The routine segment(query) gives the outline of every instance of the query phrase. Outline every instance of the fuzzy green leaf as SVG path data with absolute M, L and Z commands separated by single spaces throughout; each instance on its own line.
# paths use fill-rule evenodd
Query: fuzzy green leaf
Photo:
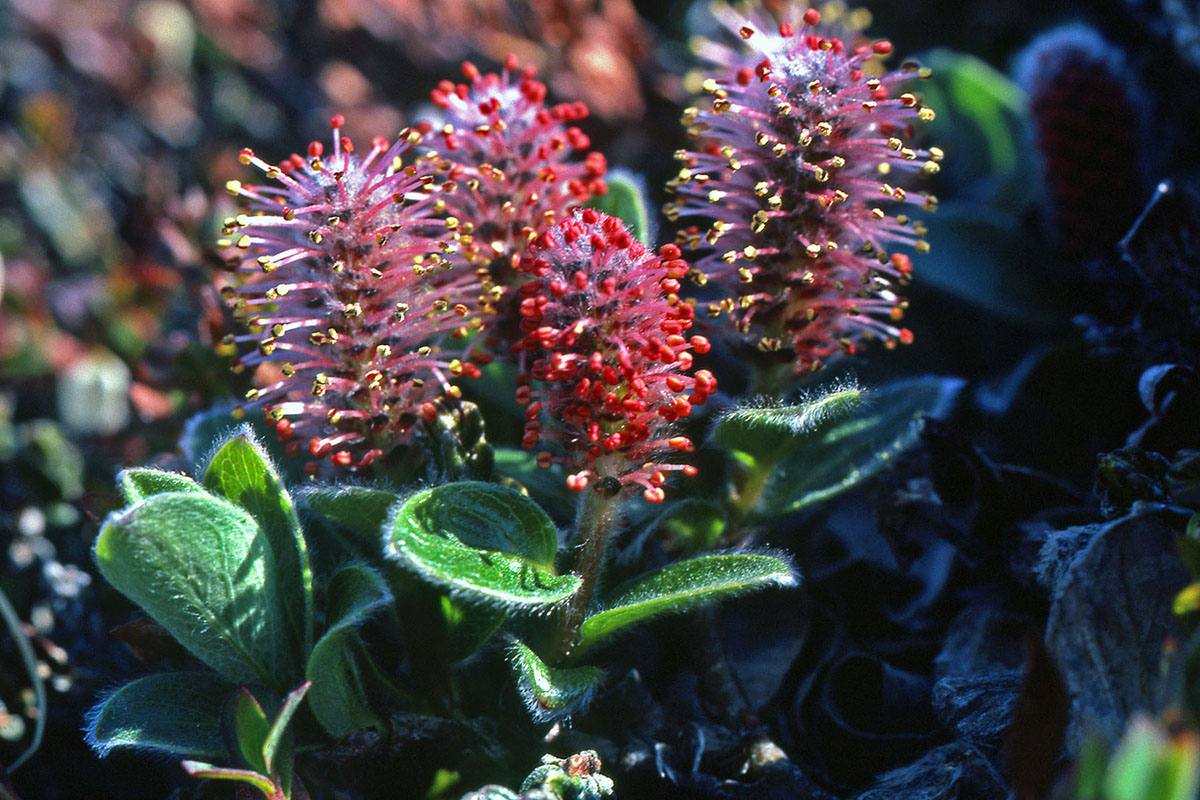
M 246 687 L 240 687 L 233 700 L 231 711 L 234 743 L 239 754 L 251 768 L 264 773 L 268 771 L 263 754 L 263 747 L 271 731 L 271 722 L 259 702 Z
M 576 575 L 557 576 L 553 564 L 558 539 L 552 522 L 532 500 L 512 489 L 488 483 L 459 482 L 421 491 L 401 503 L 392 522 L 389 555 L 428 581 L 444 587 L 464 599 L 510 609 L 546 607 L 566 599 L 578 588 L 579 579 Z
M 181 756 L 212 758 L 228 758 L 228 751 L 221 733 L 221 710 L 225 696 L 234 690 L 233 685 L 208 672 L 169 672 L 144 677 L 126 684 L 98 704 L 89 712 L 86 736 L 89 745 L 103 756 L 114 748 L 138 748 Z
M 268 540 L 252 517 L 239 507 L 202 492 L 169 492 L 155 495 L 109 517 L 96 540 L 94 556 L 104 578 L 153 617 L 190 652 L 234 683 L 259 683 L 276 688 L 286 685 L 296 668 L 277 575 L 272 569 Z
M 517 676 L 519 690 L 530 713 L 536 721 L 548 721 L 560 719 L 583 710 L 604 678 L 604 670 L 593 666 L 566 668 L 549 667 L 527 645 L 515 639 L 510 649 L 510 657 Z
M 256 519 L 264 534 L 269 548 L 270 568 L 278 578 L 277 587 L 283 598 L 282 606 L 294 639 L 291 650 L 298 660 L 311 651 L 313 638 L 312 577 L 305 543 L 296 510 L 270 458 L 254 438 L 249 429 L 245 428 L 228 439 L 211 458 L 203 477 L 203 485 L 210 491 L 242 507 Z
M 652 235 L 644 190 L 640 183 L 640 179 L 630 173 L 615 169 L 607 177 L 607 191 L 602 195 L 592 198 L 587 205 L 610 216 L 617 217 L 623 221 L 637 240 L 646 246 L 651 243 Z
M 855 384 L 837 388 L 811 400 L 791 405 L 771 407 L 746 407 L 736 408 L 722 414 L 710 434 L 708 441 L 716 445 L 745 452 L 756 458 L 771 458 L 795 445 L 803 438 L 848 415 L 862 404 L 863 392 Z
M 313 488 L 303 491 L 300 496 L 305 507 L 336 523 L 346 533 L 342 538 L 346 548 L 356 555 L 374 561 L 381 555 L 383 545 L 382 534 L 384 525 L 400 498 L 390 491 L 364 486 L 345 486 L 340 485 Z
M 602 610 L 584 619 L 575 653 L 581 652 L 628 627 L 664 614 L 680 613 L 708 604 L 767 587 L 793 585 L 795 581 L 791 566 L 782 559 L 771 555 L 752 553 L 725 553 L 703 556 L 671 564 L 641 576 L 614 590 Z
M 328 589 L 328 617 L 331 625 L 315 646 L 305 673 L 313 685 L 308 693 L 309 703 L 318 721 L 331 737 L 340 738 L 355 730 L 372 727 L 382 732 L 385 726 L 372 709 L 369 701 L 364 671 L 372 668 L 364 662 L 363 645 L 357 633 L 358 626 L 391 599 L 382 579 L 370 569 L 358 565 L 342 569 L 333 576 Z
M 962 380 L 930 376 L 896 382 L 871 392 L 866 406 L 858 413 L 800 442 L 788 452 L 772 472 L 763 493 L 758 513 L 766 516 L 790 513 L 830 498 L 868 479 L 918 440 L 921 417 L 947 414 L 963 384 Z
M 179 473 L 147 468 L 130 468 L 122 471 L 118 476 L 118 485 L 126 505 L 131 505 L 153 495 L 171 491 L 202 491 L 202 487 L 190 478 Z

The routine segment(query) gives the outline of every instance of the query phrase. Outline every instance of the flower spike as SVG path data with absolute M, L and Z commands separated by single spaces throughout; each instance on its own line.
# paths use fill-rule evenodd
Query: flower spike
M 890 42 L 863 40 L 849 14 L 844 25 L 823 23 L 818 9 L 790 6 L 776 17 L 760 10 L 743 14 L 720 2 L 714 7 L 719 19 L 740 41 L 737 47 L 701 40 L 697 52 L 720 68 L 721 76 L 703 81 L 707 106 L 687 109 L 683 118 L 695 147 L 675 154 L 684 166 L 669 184 L 676 197 L 664 210 L 669 219 L 690 218 L 705 225 L 681 230 L 678 244 L 699 254 L 692 279 L 717 284 L 729 296 L 708 306 L 710 316 L 728 315 L 740 339 L 793 364 L 797 372 L 814 370 L 839 352 L 853 353 L 864 338 L 881 338 L 888 346 L 911 341 L 911 332 L 897 325 L 907 305 L 895 292 L 909 280 L 912 261 L 903 253 L 888 253 L 896 244 L 925 252 L 924 226 L 894 208 L 906 204 L 934 209 L 937 199 L 905 187 L 910 174 L 939 172 L 940 149 L 913 149 L 905 142 L 912 121 L 933 119 L 933 112 L 902 86 L 914 74 L 927 78 L 928 72 L 912 63 L 887 73 L 876 62 L 891 50 Z
M 665 245 L 657 256 L 635 240 L 620 220 L 587 208 L 537 237 L 518 265 L 531 279 L 520 291 L 521 330 L 526 334 L 518 346 L 532 359 L 516 398 L 526 407 L 525 449 L 534 449 L 540 441 L 556 442 L 562 455 L 557 458 L 547 450 L 537 456 L 541 467 L 559 460 L 568 470 L 567 485 L 577 491 L 590 486 L 607 495 L 637 486 L 648 501 L 661 502 L 666 475 L 674 470 L 694 474 L 695 468 L 674 461 L 677 456 L 695 449 L 688 437 L 671 435 L 672 423 L 688 414 L 716 391 L 716 380 L 708 370 L 692 371 L 693 352 L 706 353 L 710 345 L 703 336 L 687 335 L 693 324 L 693 307 L 679 298 L 680 280 L 689 270 L 675 245 Z M 540 388 L 531 390 L 530 377 Z
M 438 158 L 446 213 L 450 214 L 453 235 L 466 258 L 482 270 L 492 312 L 507 317 L 516 261 L 535 237 L 566 217 L 570 208 L 605 192 L 606 159 L 600 152 L 587 152 L 591 141 L 575 124 L 586 117 L 589 109 L 582 103 L 545 104 L 546 86 L 535 79 L 534 67 L 520 68 L 515 56 L 508 56 L 500 73 L 483 74 L 468 61 L 461 68 L 468 83 L 443 82 L 432 93 L 433 102 L 444 110 L 445 122 L 428 139 Z M 506 341 L 497 349 L 506 350 L 511 341 L 512 331 L 495 331 Z
M 446 237 L 445 222 L 435 217 L 434 163 L 413 153 L 422 136 L 419 130 L 403 130 L 394 143 L 377 137 L 368 151 L 358 156 L 353 141 L 340 135 L 342 116 L 332 118 L 332 148 L 312 141 L 304 158 L 296 154 L 273 166 L 246 149 L 239 160 L 260 170 L 275 183 L 258 186 L 232 181 L 226 188 L 243 201 L 245 212 L 226 221 L 224 232 L 245 280 L 225 292 L 250 332 L 232 339 L 255 348 L 234 361 L 234 369 L 255 368 L 257 386 L 246 398 L 259 404 L 293 454 L 305 448 L 313 457 L 342 467 L 363 468 L 405 439 L 416 420 L 435 417 L 440 399 L 459 395 L 453 379 L 480 374 L 460 341 L 468 335 L 479 304 L 479 286 L 468 270 L 454 267 L 454 245 Z M 307 466 L 310 474 L 318 469 L 316 460 Z

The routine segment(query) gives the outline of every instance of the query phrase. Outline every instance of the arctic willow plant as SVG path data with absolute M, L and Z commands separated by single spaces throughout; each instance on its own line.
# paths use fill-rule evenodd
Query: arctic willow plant
M 605 677 L 604 648 L 639 623 L 797 580 L 788 557 L 771 550 L 716 549 L 743 541 L 745 532 L 831 496 L 862 480 L 915 440 L 919 416 L 946 410 L 958 384 L 930 377 L 882 388 L 864 409 L 862 390 L 850 383 L 785 406 L 773 400 L 736 408 L 720 391 L 684 280 L 711 278 L 742 330 L 787 337 L 797 368 L 810 368 L 868 332 L 904 341 L 892 322 L 903 308 L 889 281 L 907 279 L 907 258 L 884 255 L 884 243 L 922 243 L 902 219 L 868 206 L 881 165 L 935 171 L 937 154 L 894 145 L 907 118 L 924 114 L 911 95 L 892 96 L 901 75 L 868 77 L 869 60 L 889 48 L 820 37 L 814 11 L 767 34 L 758 15 L 741 33 L 768 58 L 718 51 L 734 78 L 716 84 L 713 111 L 688 112 L 700 145 L 678 183 L 678 212 L 711 218 L 710 231 L 656 247 L 646 242 L 644 203 L 633 183 L 617 180 L 608 192 L 605 161 L 576 124 L 588 116 L 583 104 L 546 105 L 546 88 L 511 58 L 493 75 L 464 64 L 465 85 L 443 82 L 432 94 L 446 116 L 359 151 L 332 119 L 333 139 L 273 164 L 244 149 L 241 161 L 265 174 L 264 185 L 229 183 L 242 211 L 226 220 L 223 243 L 239 281 L 224 291 L 242 326 L 225 344 L 242 346 L 233 368 L 254 370 L 254 388 L 233 415 L 262 419 L 229 432 L 230 414 L 217 408 L 188 426 L 182 448 L 191 460 L 207 451 L 195 478 L 152 469 L 127 470 L 118 478 L 126 506 L 106 520 L 94 550 L 102 574 L 195 657 L 194 669 L 136 678 L 95 707 L 88 734 L 97 750 L 130 747 L 174 753 L 197 775 L 244 781 L 271 799 L 297 797 L 323 779 L 316 772 L 297 780 L 293 754 L 326 747 L 358 729 L 398 737 L 403 713 L 457 720 L 494 713 L 495 674 L 481 708 L 478 688 L 488 662 L 512 669 L 532 718 L 547 722 L 582 713 Z M 655 532 L 666 532 L 685 557 L 638 575 L 636 556 Z M 518 434 L 493 447 L 483 427 L 513 409 L 502 401 L 515 394 Z M 554 763 L 546 775 L 609 789 L 591 767 Z M 727 455 L 723 468 L 702 474 L 693 459 L 701 446 Z M 695 252 L 700 238 L 736 243 L 732 258 Z M 702 417 L 718 396 L 724 408 L 704 438 Z M 295 458 L 305 459 L 296 488 L 283 480 Z M 564 533 L 551 520 L 571 516 L 576 523 Z

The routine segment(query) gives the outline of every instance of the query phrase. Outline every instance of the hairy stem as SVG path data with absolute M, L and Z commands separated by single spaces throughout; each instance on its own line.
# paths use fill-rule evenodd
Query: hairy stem
M 619 519 L 620 495 L 608 496 L 594 490 L 585 490 L 579 506 L 576 523 L 576 534 L 580 544 L 573 571 L 581 577 L 580 588 L 570 599 L 566 612 L 560 645 L 560 654 L 566 657 L 576 645 L 581 627 L 586 615 L 601 574 L 609 534 Z

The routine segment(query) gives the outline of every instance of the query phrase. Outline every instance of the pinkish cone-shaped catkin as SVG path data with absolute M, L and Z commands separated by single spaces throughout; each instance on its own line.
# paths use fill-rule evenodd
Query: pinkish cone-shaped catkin
M 458 397 L 454 378 L 479 375 L 463 345 L 479 306 L 479 286 L 470 270 L 455 264 L 444 221 L 435 216 L 434 165 L 413 153 L 422 134 L 404 130 L 394 144 L 378 138 L 364 155 L 356 154 L 351 141 L 340 136 L 341 116 L 334 117 L 332 153 L 313 141 L 304 157 L 295 155 L 274 166 L 244 149 L 240 160 L 263 171 L 274 182 L 258 186 L 232 181 L 227 189 L 244 201 L 245 213 L 226 222 L 226 234 L 240 261 L 243 284 L 228 292 L 250 332 L 235 338 L 255 348 L 235 362 L 235 368 L 255 367 L 257 388 L 250 392 L 293 453 L 306 450 L 315 460 L 307 468 L 315 473 L 322 458 L 340 467 L 363 468 L 404 440 L 418 418 L 432 418 L 444 396 Z
M 514 320 L 514 283 L 522 279 L 513 272 L 520 256 L 535 237 L 568 216 L 568 209 L 604 193 L 607 164 L 601 152 L 589 152 L 590 140 L 575 123 L 587 117 L 589 109 L 582 103 L 545 104 L 546 86 L 535 79 L 532 66 L 520 70 L 515 56 L 508 56 L 501 72 L 484 74 L 468 61 L 461 66 L 467 83 L 444 81 L 431 93 L 434 103 L 444 110 L 445 121 L 427 139 L 438 155 L 442 198 L 463 256 L 480 271 L 490 302 L 489 309 L 510 324 Z M 506 354 L 517 334 L 505 322 L 491 327 L 496 351 Z
M 707 307 L 710 316 L 728 315 L 739 340 L 794 364 L 796 372 L 815 370 L 835 354 L 853 353 L 864 339 L 879 338 L 888 346 L 911 341 L 911 333 L 898 325 L 907 305 L 896 292 L 908 281 L 912 266 L 907 254 L 889 252 L 895 245 L 926 251 L 923 225 L 904 214 L 904 205 L 934 209 L 937 200 L 912 188 L 914 172 L 936 173 L 943 153 L 936 148 L 916 149 L 907 144 L 911 122 L 933 119 L 933 112 L 903 88 L 912 76 L 925 73 L 914 64 L 888 73 L 877 62 L 892 49 L 888 41 L 865 42 L 855 30 L 822 24 L 819 12 L 793 4 L 777 17 L 762 11 L 741 13 L 717 3 L 717 18 L 739 36 L 741 48 L 705 41 L 697 45 L 699 54 L 717 66 L 702 87 L 710 98 L 703 107 L 687 109 L 684 119 L 693 148 L 676 154 L 684 166 L 670 185 L 677 198 L 665 208 L 668 217 L 694 223 L 680 232 L 680 244 L 698 255 L 693 279 L 717 284 L 728 297 Z

